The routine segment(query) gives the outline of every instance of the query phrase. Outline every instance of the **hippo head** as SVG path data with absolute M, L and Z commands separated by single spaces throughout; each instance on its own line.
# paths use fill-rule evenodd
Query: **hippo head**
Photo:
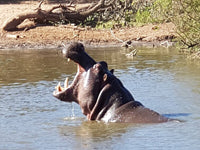
M 56 88 L 56 89 L 53 93 L 54 96 L 62 101 L 69 102 L 75 102 L 79 104 L 82 110 L 83 114 L 88 115 L 89 115 L 93 108 L 95 104 L 100 91 L 104 84 L 107 78 L 107 63 L 103 61 L 98 63 L 95 62 L 85 51 L 84 46 L 80 43 L 72 43 L 69 47 L 63 50 L 66 58 L 67 58 L 73 61 L 77 64 L 77 72 L 75 77 L 73 81 L 69 86 L 68 83 L 68 79 L 67 77 L 64 83 L 64 87 L 61 87 L 59 82 Z

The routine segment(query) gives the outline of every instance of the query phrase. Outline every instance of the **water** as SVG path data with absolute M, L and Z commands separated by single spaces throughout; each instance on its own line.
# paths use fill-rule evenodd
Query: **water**
M 63 82 L 67 76 L 71 82 L 76 72 L 76 65 L 72 62 L 67 63 L 58 50 L 23 50 L 17 51 L 9 50 L 0 51 L 0 150 L 47 150 L 90 149 L 113 149 L 117 150 L 122 149 L 148 149 L 152 150 L 159 149 L 173 149 L 186 150 L 191 149 L 195 150 L 200 149 L 200 86 L 200 65 L 187 60 L 173 49 L 156 49 L 140 48 L 137 57 L 126 57 L 127 50 L 112 48 L 105 48 L 103 49 L 87 49 L 87 52 L 98 61 L 104 60 L 108 62 L 110 69 L 115 69 L 115 74 L 131 92 L 136 100 L 142 102 L 145 106 L 169 117 L 184 120 L 180 123 L 176 122 L 170 122 L 159 124 L 140 124 L 106 123 L 91 121 L 87 121 L 77 104 L 72 104 L 59 101 L 52 96 L 54 89 L 58 82 Z

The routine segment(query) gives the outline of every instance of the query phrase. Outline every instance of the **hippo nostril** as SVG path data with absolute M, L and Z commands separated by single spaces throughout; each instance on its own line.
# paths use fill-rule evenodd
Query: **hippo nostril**
M 62 54 L 65 55 L 66 55 L 67 51 L 66 48 L 63 48 L 62 50 Z
M 93 69 L 96 69 L 96 65 L 97 64 L 93 65 Z

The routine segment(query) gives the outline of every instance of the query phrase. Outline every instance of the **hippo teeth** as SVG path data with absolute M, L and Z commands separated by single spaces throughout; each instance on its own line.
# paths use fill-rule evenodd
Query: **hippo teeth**
M 60 81 L 57 86 L 54 88 L 58 91 L 56 92 L 60 92 L 64 90 L 64 88 L 62 86 L 61 88 Z
M 58 85 L 54 88 L 58 91 L 56 92 L 61 92 L 68 88 L 68 77 L 67 77 L 64 83 L 64 89 L 61 85 L 59 81 Z
M 69 58 L 68 57 L 67 62 L 70 62 L 71 59 Z
M 64 84 L 64 89 L 67 89 L 68 87 L 68 77 L 66 77 Z

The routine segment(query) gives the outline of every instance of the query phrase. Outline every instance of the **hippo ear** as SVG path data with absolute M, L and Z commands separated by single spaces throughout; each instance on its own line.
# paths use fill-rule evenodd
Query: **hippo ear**
M 107 79 L 107 74 L 104 74 L 103 79 L 104 83 Z
M 114 73 L 114 69 L 111 69 L 110 71 L 113 75 Z

